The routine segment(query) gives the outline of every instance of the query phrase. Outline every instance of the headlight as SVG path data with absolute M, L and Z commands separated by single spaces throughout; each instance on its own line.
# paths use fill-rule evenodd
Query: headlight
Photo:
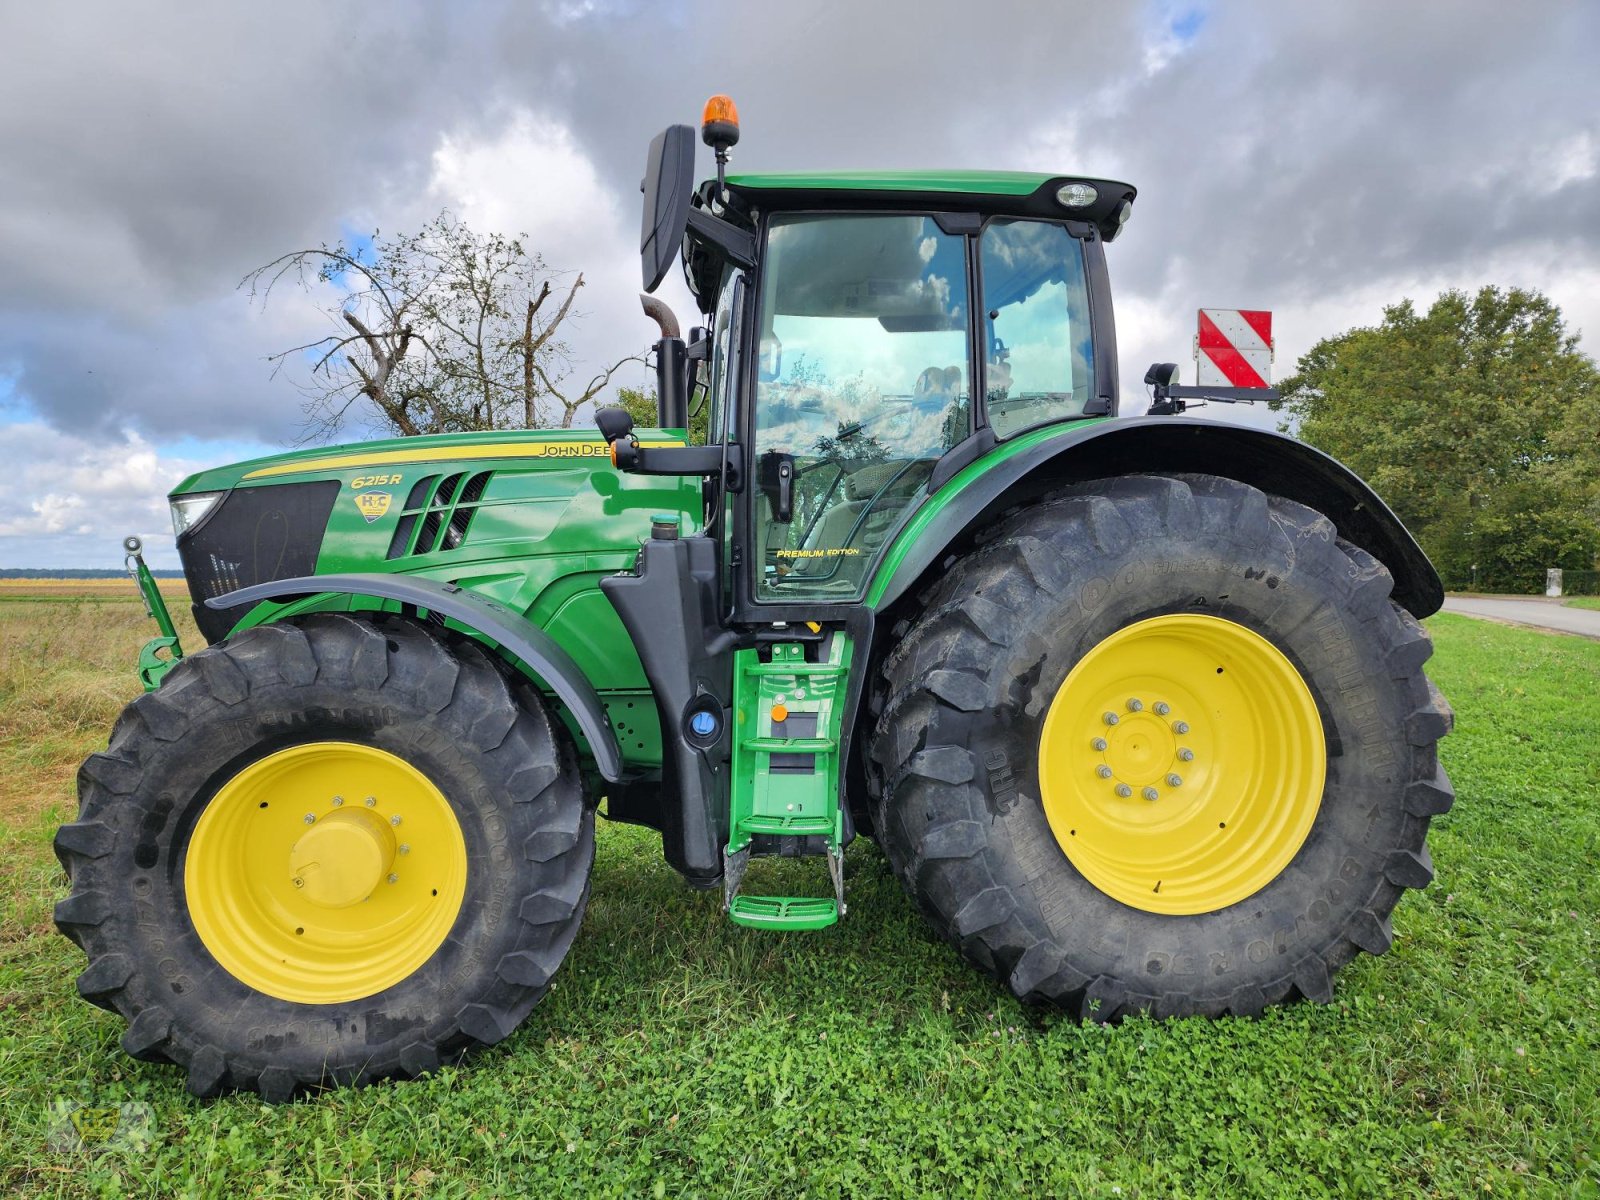
M 180 536 L 186 531 L 199 523 L 225 493 L 219 492 L 191 494 L 174 498 L 170 501 L 171 515 L 175 536 Z
M 1083 183 L 1070 183 L 1057 188 L 1056 198 L 1064 207 L 1075 208 L 1089 207 L 1098 199 L 1098 192 L 1093 186 Z

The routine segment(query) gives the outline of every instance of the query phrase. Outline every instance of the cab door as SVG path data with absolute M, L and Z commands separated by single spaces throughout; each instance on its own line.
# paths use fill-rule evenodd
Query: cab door
M 889 537 L 924 496 L 936 462 L 972 431 L 973 374 L 970 329 L 968 237 L 946 232 L 925 213 L 776 214 L 768 222 L 753 333 L 749 428 L 751 475 L 746 526 L 747 600 L 757 607 L 857 602 Z

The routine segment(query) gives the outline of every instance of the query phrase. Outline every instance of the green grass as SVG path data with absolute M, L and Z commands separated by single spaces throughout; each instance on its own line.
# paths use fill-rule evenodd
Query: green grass
M 1600 610 L 1600 597 L 1578 596 L 1568 598 L 1565 602 L 1565 606 L 1593 610 Z
M 851 915 L 820 935 L 759 934 L 729 926 L 713 897 L 684 889 L 647 832 L 602 825 L 589 916 L 553 993 L 511 1040 L 461 1071 L 269 1108 L 248 1095 L 204 1103 L 187 1097 L 177 1070 L 131 1062 L 117 1048 L 122 1022 L 74 998 L 80 953 L 50 929 L 50 907 L 66 885 L 47 848 L 54 825 L 71 811 L 70 766 L 102 742 L 115 705 L 132 691 L 131 651 L 144 634 L 142 614 L 97 606 L 93 637 L 76 632 L 91 610 L 25 605 L 0 610 L 0 852 L 6 864 L 0 930 L 0 1193 L 324 1196 L 586 1194 L 624 1196 L 1379 1196 L 1594 1195 L 1600 1192 L 1600 882 L 1599 643 L 1442 615 L 1430 622 L 1439 648 L 1431 671 L 1459 714 L 1444 755 L 1460 794 L 1456 810 L 1434 822 L 1435 885 L 1401 902 L 1391 954 L 1358 960 L 1340 976 L 1336 1004 L 1278 1009 L 1262 1019 L 1087 1026 L 1017 1005 L 927 934 L 872 846 L 858 843 L 849 854 Z M 139 1156 L 87 1162 L 46 1148 L 44 1106 L 56 1097 L 154 1106 L 156 1140 Z M 772 891 L 822 887 L 817 864 L 763 864 Z

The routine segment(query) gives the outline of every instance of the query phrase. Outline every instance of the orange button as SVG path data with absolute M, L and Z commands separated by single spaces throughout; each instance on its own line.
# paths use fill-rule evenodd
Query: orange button
M 784 704 L 775 704 L 771 711 L 771 717 L 774 722 L 782 722 L 786 720 L 789 712 Z

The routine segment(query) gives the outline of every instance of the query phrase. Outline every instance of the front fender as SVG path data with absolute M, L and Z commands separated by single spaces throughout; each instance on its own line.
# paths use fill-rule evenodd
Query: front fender
M 452 619 L 516 657 L 530 674 L 549 688 L 567 707 L 589 743 L 599 771 L 607 781 L 616 782 L 622 775 L 621 753 L 601 699 L 576 662 L 548 633 L 522 616 L 482 594 L 454 585 L 408 575 L 376 574 L 337 574 L 283 579 L 248 587 L 205 601 L 213 609 L 317 595 L 362 596 L 394 601 Z
M 1229 478 L 1306 505 L 1328 516 L 1342 537 L 1368 551 L 1388 568 L 1395 581 L 1393 599 L 1420 619 L 1439 610 L 1445 594 L 1437 572 L 1406 527 L 1362 479 L 1333 458 L 1285 434 L 1242 426 L 1175 417 L 1143 417 L 1083 424 L 1002 445 L 961 470 L 934 495 L 899 533 L 866 599 L 881 611 L 903 596 L 970 531 L 981 528 L 1008 508 L 1066 484 L 1135 473 L 1204 473 Z

